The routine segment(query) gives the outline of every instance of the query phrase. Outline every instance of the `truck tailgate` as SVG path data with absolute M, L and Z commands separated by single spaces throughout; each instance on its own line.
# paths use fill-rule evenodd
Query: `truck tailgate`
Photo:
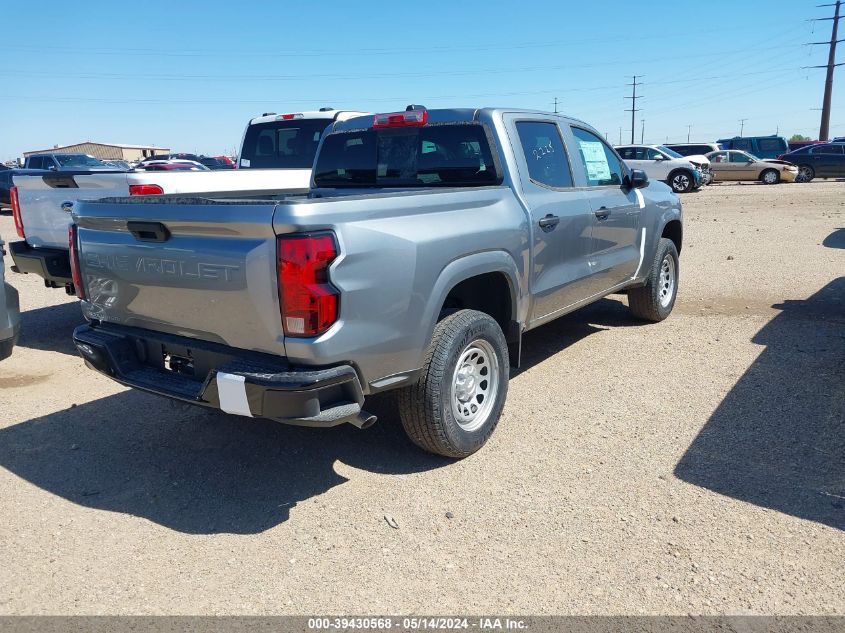
M 225 344 L 234 347 L 284 355 L 284 342 L 277 291 L 276 244 L 272 223 L 275 203 L 262 201 L 215 201 L 195 198 L 183 199 L 138 197 L 109 200 L 79 202 L 73 214 L 78 225 L 80 264 L 87 295 L 82 307 L 88 318 Z
M 111 196 L 124 196 L 128 194 L 127 172 L 107 172 L 96 174 L 75 174 L 71 172 L 56 172 L 42 176 L 29 175 L 13 177 L 14 185 L 17 186 L 22 220 L 29 245 L 35 247 L 46 247 L 67 249 L 67 232 L 71 219 L 66 202 L 72 203 L 81 198 L 99 198 Z

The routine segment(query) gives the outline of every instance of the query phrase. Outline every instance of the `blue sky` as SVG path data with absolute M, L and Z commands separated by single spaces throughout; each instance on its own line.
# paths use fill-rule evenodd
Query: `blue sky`
M 827 46 L 805 46 L 805 42 L 829 40 L 831 22 L 810 22 L 833 12 L 806 0 L 741 0 L 619 2 L 443 2 L 439 0 L 374 2 L 230 2 L 182 0 L 130 2 L 73 1 L 3 2 L 3 35 L 0 41 L 0 161 L 18 156 L 24 151 L 89 140 L 164 145 L 176 150 L 220 154 L 238 147 L 246 120 L 265 111 L 294 112 L 326 106 L 377 111 L 401 110 L 409 102 L 437 106 L 506 106 L 551 109 L 557 96 L 560 111 L 586 120 L 615 142 L 630 139 L 629 84 L 632 74 L 644 75 L 636 122 L 638 140 L 644 118 L 646 143 L 685 140 L 690 124 L 692 140 L 707 141 L 738 134 L 744 117 L 746 134 L 817 134 L 825 71 L 801 68 L 827 62 Z M 831 135 L 845 135 L 845 66 L 835 84 Z

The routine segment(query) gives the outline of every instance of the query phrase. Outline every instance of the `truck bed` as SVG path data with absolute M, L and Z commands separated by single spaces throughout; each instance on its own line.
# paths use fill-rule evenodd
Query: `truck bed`
M 274 198 L 285 195 L 299 195 L 308 192 L 310 175 L 309 169 L 268 170 L 226 170 L 202 172 L 146 172 L 142 171 L 122 172 L 55 172 L 40 176 L 16 176 L 13 183 L 18 189 L 21 217 L 26 233 L 26 241 L 30 247 L 67 249 L 67 233 L 72 205 L 81 200 L 130 195 L 130 185 L 149 184 L 159 185 L 165 194 L 197 194 L 217 198 L 235 197 L 244 198 Z

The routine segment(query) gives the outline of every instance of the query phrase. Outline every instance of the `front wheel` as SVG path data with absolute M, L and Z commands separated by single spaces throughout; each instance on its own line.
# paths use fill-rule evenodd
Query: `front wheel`
M 778 184 L 780 181 L 780 174 L 776 170 L 772 169 L 767 169 L 761 174 L 760 179 L 763 183 L 769 185 Z
M 809 182 L 814 179 L 815 175 L 814 169 L 808 165 L 801 165 L 798 169 L 798 173 L 795 181 L 804 183 Z
M 692 173 L 682 170 L 670 174 L 669 183 L 675 193 L 686 193 L 692 190 L 694 186 L 694 179 Z
M 420 378 L 416 384 L 398 391 L 400 420 L 409 438 L 417 445 L 427 451 L 452 458 L 463 458 L 480 449 L 489 438 L 499 421 L 507 394 L 508 384 L 508 353 L 506 340 L 498 323 L 487 314 L 473 310 L 461 310 L 447 316 L 438 322 L 428 349 Z
M 677 294 L 679 274 L 679 262 L 678 253 L 674 243 L 666 238 L 661 238 L 658 245 L 645 286 L 629 289 L 628 294 L 629 309 L 637 318 L 658 323 L 668 317 L 673 308 Z

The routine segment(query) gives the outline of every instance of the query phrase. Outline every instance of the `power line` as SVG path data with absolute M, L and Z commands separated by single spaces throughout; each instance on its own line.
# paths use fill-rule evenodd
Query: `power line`
M 814 45 L 825 44 L 829 45 L 829 50 L 828 63 L 824 66 L 814 66 L 810 68 L 827 68 L 821 118 L 819 133 L 819 140 L 823 141 L 827 141 L 829 137 L 830 120 L 834 71 L 836 67 L 843 64 L 836 64 L 836 47 L 837 43 L 844 40 L 837 40 L 838 28 L 840 13 L 841 0 L 837 0 L 834 4 L 828 4 L 818 5 L 818 7 L 835 7 L 834 15 L 831 17 L 817 19 L 821 21 L 831 20 L 833 22 L 832 27 L 831 38 L 829 42 L 812 42 L 808 45 Z
M 635 144 L 635 119 L 636 113 L 640 111 L 640 110 L 636 108 L 636 103 L 638 96 L 636 90 L 638 85 L 636 79 L 644 77 L 642 76 L 633 75 L 633 84 L 626 84 L 632 86 L 632 97 L 625 97 L 632 100 L 631 108 L 627 111 L 631 111 L 631 144 Z

